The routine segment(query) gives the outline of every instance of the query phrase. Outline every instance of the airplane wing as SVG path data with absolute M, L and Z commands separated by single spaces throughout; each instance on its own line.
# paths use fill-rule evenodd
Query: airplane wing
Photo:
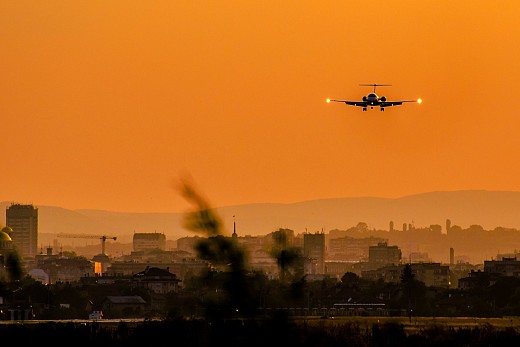
M 389 101 L 381 102 L 379 106 L 381 107 L 385 107 L 396 106 L 402 105 L 402 103 L 411 102 L 420 102 L 417 100 L 405 100 L 401 101 Z
M 363 107 L 367 107 L 367 103 L 362 101 L 357 101 L 339 100 L 327 99 L 327 102 L 341 102 L 346 104 L 347 105 Z

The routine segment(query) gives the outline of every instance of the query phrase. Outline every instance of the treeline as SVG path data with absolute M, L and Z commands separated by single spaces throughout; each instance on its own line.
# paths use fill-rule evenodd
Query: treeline
M 413 310 L 413 316 L 424 317 L 489 317 L 520 316 L 520 277 L 508 277 L 488 278 L 482 275 L 471 289 L 450 289 L 428 286 L 414 278 L 413 273 L 403 274 L 399 283 L 367 280 L 347 271 L 339 282 L 334 278 L 311 281 L 286 269 L 285 280 L 267 278 L 263 273 L 235 273 L 220 271 L 212 271 L 190 278 L 179 291 L 161 295 L 152 294 L 146 289 L 124 281 L 109 284 L 83 285 L 76 283 L 59 283 L 46 285 L 27 276 L 19 281 L 8 283 L 0 281 L 0 297 L 4 299 L 0 320 L 9 320 L 8 305 L 31 305 L 36 320 L 58 319 L 87 319 L 89 304 L 98 305 L 108 296 L 135 295 L 141 296 L 148 304 L 149 309 L 145 312 L 131 312 L 121 317 L 109 317 L 106 311 L 106 318 L 167 318 L 174 319 L 186 317 L 221 318 L 257 318 L 267 311 L 282 308 L 331 309 L 336 304 L 350 302 L 383 303 L 389 315 L 405 315 L 408 309 Z

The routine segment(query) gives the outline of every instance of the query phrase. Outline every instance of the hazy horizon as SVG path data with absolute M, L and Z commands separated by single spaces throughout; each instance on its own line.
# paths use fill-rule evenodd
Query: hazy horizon
M 427 191 L 398 196 L 379 196 L 373 195 L 359 196 L 325 197 L 294 201 L 285 201 L 281 202 L 277 201 L 267 201 L 247 202 L 240 204 L 232 204 L 219 206 L 215 205 L 211 205 L 210 207 L 216 209 L 229 208 L 241 206 L 256 205 L 288 205 L 319 201 L 326 201 L 350 199 L 371 199 L 392 200 L 396 200 L 418 196 L 431 194 L 442 193 L 473 192 L 520 193 L 520 191 L 504 190 L 472 189 L 460 189 L 448 191 L 450 190 Z M 41 206 L 54 207 L 61 208 L 73 211 L 94 211 L 116 213 L 126 213 L 137 214 L 141 213 L 162 214 L 166 213 L 181 214 L 190 210 L 190 207 L 187 203 L 181 210 L 163 211 L 126 211 L 105 209 L 94 207 L 87 207 L 73 208 L 69 206 L 61 205 L 38 204 L 32 201 L 21 201 L 5 199 L 0 201 L 1 203 L 10 204 L 32 205 L 36 207 Z

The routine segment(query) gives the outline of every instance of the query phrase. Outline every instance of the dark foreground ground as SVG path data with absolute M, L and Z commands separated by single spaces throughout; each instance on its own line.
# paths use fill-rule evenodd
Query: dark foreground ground
M 272 317 L 267 319 L 205 320 L 190 320 L 182 319 L 162 321 L 153 320 L 135 321 L 45 321 L 1 322 L 0 327 L 0 336 L 3 341 L 9 341 L 17 345 L 36 344 L 48 346 L 68 346 L 72 347 L 87 346 L 187 346 L 194 347 L 219 346 L 234 347 L 321 346 L 325 347 L 346 346 L 366 347 L 393 346 L 520 346 L 520 319 L 516 317 L 491 319 L 426 317 L 409 319 L 405 318 L 369 317 L 330 317 L 326 318 L 314 317 L 289 318 L 285 317 Z

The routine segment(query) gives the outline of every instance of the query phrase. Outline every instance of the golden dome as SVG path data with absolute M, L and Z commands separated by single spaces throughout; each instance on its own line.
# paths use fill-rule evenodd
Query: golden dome
M 2 229 L 0 232 L 0 241 L 12 241 L 12 240 L 9 234 L 13 231 L 11 228 L 6 226 L 7 227 L 2 228 Z

